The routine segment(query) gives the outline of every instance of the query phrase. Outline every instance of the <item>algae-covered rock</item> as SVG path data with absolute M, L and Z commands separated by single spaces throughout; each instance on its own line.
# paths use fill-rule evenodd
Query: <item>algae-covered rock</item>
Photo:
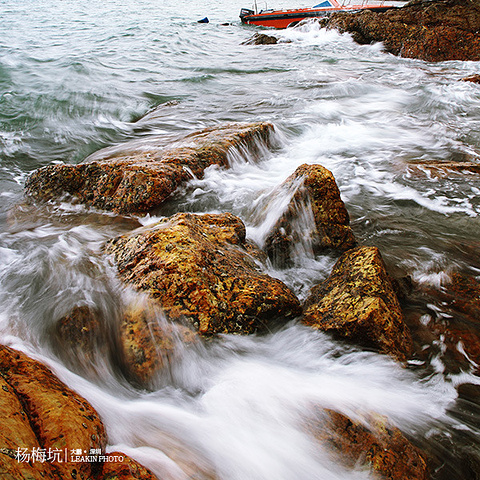
M 292 260 L 292 255 L 296 245 L 300 242 L 309 244 L 315 254 L 328 249 L 343 252 L 354 247 L 356 243 L 354 235 L 349 224 L 349 216 L 332 173 L 321 165 L 309 165 L 303 164 L 279 187 L 279 194 L 290 192 L 291 199 L 286 209 L 267 236 L 265 242 L 265 249 L 274 264 L 280 267 L 289 265 Z
M 404 322 L 401 309 L 381 255 L 377 247 L 357 247 L 344 253 L 335 264 L 329 277 L 321 284 L 313 288 L 305 306 L 304 324 L 331 333 L 336 336 L 390 355 L 402 361 L 411 352 L 412 344 L 409 330 Z
M 54 473 L 54 478 L 75 478 L 79 480 L 87 480 L 96 474 L 99 467 L 97 463 L 65 461 L 65 448 L 68 456 L 74 448 L 88 452 L 92 449 L 104 451 L 106 444 L 106 433 L 97 413 L 86 400 L 63 384 L 47 367 L 19 352 L 4 346 L 0 346 L 0 374 L 18 398 L 21 404 L 40 446 L 48 452 L 62 452 L 59 457 L 54 456 L 49 463 Z M 17 418 L 23 417 L 22 410 L 18 410 Z
M 363 11 L 356 13 L 334 13 L 327 22 L 327 28 L 334 28 L 342 32 L 349 32 L 358 43 L 365 44 L 376 42 L 382 42 L 386 50 L 392 54 L 429 61 L 465 60 L 480 61 L 480 4 L 475 0 L 437 0 L 435 1 L 413 1 L 401 8 L 394 8 L 382 13 L 369 11 Z
M 67 194 L 85 205 L 119 213 L 145 213 L 157 208 L 181 185 L 195 177 L 202 177 L 205 169 L 211 165 L 228 166 L 228 153 L 233 148 L 245 148 L 256 151 L 258 142 L 269 145 L 273 126 L 268 123 L 253 123 L 249 124 L 233 124 L 204 130 L 188 136 L 182 141 L 168 148 L 150 142 L 144 145 L 126 146 L 124 150 L 114 150 L 106 149 L 104 153 L 98 152 L 79 165 L 50 165 L 35 171 L 30 175 L 25 184 L 26 194 L 35 199 L 43 201 L 57 199 Z
M 178 214 L 161 221 L 154 226 L 138 229 L 128 235 L 118 237 L 107 243 L 106 252 L 112 255 L 122 279 L 155 298 L 170 319 L 188 318 L 201 334 L 228 333 L 249 333 L 267 329 L 270 322 L 297 316 L 301 311 L 298 299 L 287 286 L 280 281 L 261 272 L 245 239 L 245 227 L 241 220 L 231 214 L 206 215 Z

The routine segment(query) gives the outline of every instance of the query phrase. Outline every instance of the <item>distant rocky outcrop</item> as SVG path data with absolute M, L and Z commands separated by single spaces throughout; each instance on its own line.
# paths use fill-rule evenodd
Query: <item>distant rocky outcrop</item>
M 387 52 L 404 57 L 413 58 L 434 62 L 452 60 L 463 60 L 480 61 L 480 4 L 475 0 L 420 0 L 411 2 L 401 8 L 390 9 L 382 13 L 367 10 L 355 13 L 336 13 L 323 22 L 327 28 L 350 33 L 357 42 L 363 44 L 382 42 Z
M 199 215 L 182 213 L 163 220 L 153 226 L 135 230 L 130 234 L 115 238 L 107 244 L 106 252 L 112 255 L 121 278 L 126 282 L 147 293 L 156 300 L 170 319 L 187 318 L 201 334 L 230 333 L 250 333 L 267 329 L 270 322 L 283 318 L 293 318 L 301 313 L 299 301 L 289 288 L 280 281 L 262 273 L 254 258 L 257 253 L 256 249 L 247 243 L 245 237 L 245 227 L 241 220 L 231 214 L 209 214 Z
M 91 207 L 127 214 L 148 212 L 157 208 L 180 186 L 195 177 L 202 177 L 205 169 L 213 165 L 228 166 L 228 153 L 233 148 L 249 148 L 255 153 L 258 141 L 269 146 L 273 127 L 270 123 L 253 123 L 249 124 L 231 124 L 215 128 L 206 129 L 188 136 L 173 147 L 167 148 L 161 145 L 155 145 L 150 138 L 149 143 L 131 146 L 127 144 L 124 149 L 107 150 L 98 152 L 78 165 L 49 165 L 33 172 L 25 182 L 25 190 L 28 196 L 43 201 L 54 200 L 66 195 L 72 196 L 74 200 Z
M 412 343 L 409 330 L 404 322 L 400 306 L 380 252 L 376 247 L 358 247 L 345 252 L 334 266 L 330 275 L 323 283 L 313 288 L 305 303 L 305 311 L 303 323 L 354 343 L 378 350 L 383 353 L 389 354 L 403 362 L 411 351 Z
M 349 216 L 332 173 L 321 165 L 309 165 L 303 164 L 278 188 L 277 194 L 284 194 L 289 191 L 291 199 L 285 211 L 278 220 L 266 238 L 264 248 L 272 261 L 277 267 L 285 267 L 291 264 L 295 246 L 299 244 L 307 244 L 315 254 L 326 250 L 342 252 L 354 247 L 356 243 L 355 237 L 349 224 Z

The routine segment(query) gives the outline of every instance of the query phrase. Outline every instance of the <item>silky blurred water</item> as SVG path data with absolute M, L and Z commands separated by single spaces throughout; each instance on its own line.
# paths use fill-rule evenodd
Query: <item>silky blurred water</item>
M 420 165 L 426 162 L 480 161 L 480 87 L 459 79 L 480 71 L 479 62 L 428 63 L 384 54 L 381 45 L 359 46 L 349 36 L 319 29 L 315 24 L 285 31 L 266 32 L 277 36 L 280 44 L 267 46 L 242 45 L 259 29 L 239 24 L 239 9 L 251 5 L 225 0 L 213 4 L 196 0 L 180 3 L 169 0 L 109 0 L 82 2 L 71 0 L 0 0 L 0 330 L 3 341 L 42 359 L 97 408 L 107 427 L 111 450 L 122 450 L 150 467 L 162 479 L 200 478 L 281 480 L 370 478 L 364 470 L 347 471 L 333 460 L 304 427 L 313 420 L 312 406 L 333 409 L 357 419 L 373 411 L 383 415 L 435 457 L 433 479 L 477 478 L 480 463 L 478 445 L 479 408 L 474 399 L 459 399 L 456 388 L 462 384 L 480 384 L 473 360 L 462 354 L 462 361 L 447 365 L 442 337 L 424 340 L 428 355 L 413 360 L 407 369 L 378 354 L 357 350 L 293 323 L 264 337 L 225 336 L 214 341 L 186 346 L 152 393 L 136 389 L 120 378 L 114 361 L 100 350 L 93 362 L 78 353 L 54 348 L 50 335 L 55 322 L 79 303 L 96 307 L 114 325 L 119 304 L 133 294 L 120 285 L 102 252 L 103 242 L 158 217 L 123 218 L 65 203 L 39 208 L 22 204 L 24 179 L 33 169 L 54 163 L 76 163 L 103 147 L 153 138 L 165 145 L 194 131 L 232 121 L 269 121 L 275 125 L 277 146 L 256 158 L 232 151 L 230 169 L 210 168 L 203 179 L 194 180 L 157 214 L 167 216 L 178 211 L 235 213 L 245 222 L 249 238 L 261 246 L 269 226 L 277 218 L 286 200 L 271 194 L 301 163 L 318 163 L 333 171 L 359 243 L 378 246 L 390 267 L 426 288 L 439 289 L 454 271 L 480 276 L 480 179 L 471 173 L 436 176 Z M 286 282 L 303 299 L 312 285 L 326 278 L 336 258 L 328 255 L 314 257 L 307 247 L 300 249 L 293 268 L 268 272 Z M 449 318 L 450 313 L 433 297 L 428 305 L 413 305 L 424 324 Z M 299 6 L 286 0 L 271 6 Z M 196 23 L 207 15 L 210 24 Z

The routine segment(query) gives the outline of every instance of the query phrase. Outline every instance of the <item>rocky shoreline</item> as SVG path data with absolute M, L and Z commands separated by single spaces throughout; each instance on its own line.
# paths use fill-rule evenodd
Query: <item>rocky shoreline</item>
M 349 223 L 349 216 L 331 172 L 318 165 L 303 165 L 277 189 L 289 193 L 290 202 L 268 235 L 262 249 L 247 240 L 243 220 L 229 213 L 213 214 L 179 213 L 111 240 L 105 246 L 105 254 L 109 255 L 123 283 L 147 294 L 145 303 L 128 307 L 120 325 L 120 354 L 126 378 L 135 386 L 148 389 L 156 374 L 175 359 L 175 342 L 186 343 L 221 333 L 249 334 L 265 332 L 293 319 L 369 350 L 378 351 L 404 363 L 413 355 L 415 341 L 405 320 L 398 297 L 399 282 L 389 275 L 379 250 L 374 247 L 358 245 Z M 2 378 L 6 384 L 0 396 L 5 404 L 10 404 L 26 432 L 24 440 L 14 443 L 27 448 L 58 449 L 69 448 L 68 432 L 76 428 L 85 436 L 84 449 L 105 452 L 106 434 L 99 418 L 90 405 L 58 381 L 47 368 L 3 346 Z M 412 445 L 399 431 L 372 412 L 375 421 L 359 424 L 333 411 L 323 413 L 312 434 L 349 464 L 361 462 L 373 470 L 392 479 L 429 479 L 427 455 Z M 68 193 L 87 206 L 103 207 L 117 212 L 154 211 L 160 201 L 175 193 L 171 183 L 152 181 L 156 187 L 140 203 L 135 195 L 130 206 L 122 186 L 98 194 L 99 169 L 106 167 L 107 175 L 132 179 L 132 152 L 126 148 L 124 157 L 118 150 L 115 157 L 78 165 L 45 167 L 33 173 L 26 185 L 26 192 L 31 201 L 56 201 Z M 313 227 L 308 233 L 315 252 L 330 252 L 339 257 L 329 277 L 321 284 L 314 287 L 303 305 L 283 282 L 266 274 L 266 262 L 271 261 L 280 269 L 288 265 L 300 231 L 295 219 L 307 211 Z M 228 149 L 258 149 L 269 144 L 273 125 L 262 123 L 219 127 L 188 137 L 188 166 L 201 175 L 207 165 L 219 164 L 228 169 Z M 70 478 L 74 467 L 76 478 L 123 478 L 120 473 L 129 470 L 125 463 L 131 462 L 139 472 L 135 478 L 153 478 L 152 474 L 126 456 L 123 463 L 44 464 L 45 470 L 34 474 Z M 59 320 L 57 332 L 63 341 L 79 345 L 86 352 L 93 352 L 100 318 L 89 308 L 76 307 L 71 314 Z M 18 463 L 12 450 L 3 451 L 4 471 L 10 474 L 19 468 L 32 469 L 27 462 Z M 169 163 L 185 166 L 185 148 L 166 149 Z M 163 168 L 165 153 L 147 162 L 155 178 L 159 178 L 157 162 Z M 42 403 L 38 404 L 30 390 L 38 383 L 43 384 Z M 80 188 L 65 191 L 62 187 L 78 176 L 83 177 Z M 167 318 L 163 328 L 155 319 L 159 312 Z M 143 184 L 150 181 L 144 168 L 141 174 Z M 478 303 L 474 302 L 470 310 L 477 316 Z
M 358 44 L 366 45 L 380 42 L 386 52 L 402 57 L 423 60 L 429 62 L 438 62 L 455 60 L 464 61 L 480 61 L 480 5 L 474 0 L 413 0 L 402 7 L 390 9 L 384 12 L 376 12 L 369 10 L 345 13 L 334 13 L 328 17 L 314 20 L 323 28 L 336 30 L 341 33 L 349 33 Z M 281 42 L 273 35 L 258 33 L 244 43 L 248 45 L 275 45 Z M 479 75 L 472 75 L 461 80 L 479 83 Z M 292 28 L 301 28 L 305 24 L 313 20 L 305 20 Z
M 213 214 L 177 213 L 150 226 L 142 227 L 108 241 L 103 247 L 124 285 L 143 293 L 145 302 L 128 305 L 119 321 L 118 356 L 124 376 L 135 388 L 152 389 L 156 374 L 176 361 L 177 347 L 226 333 L 245 335 L 268 332 L 293 320 L 357 346 L 386 355 L 405 366 L 409 359 L 430 356 L 437 337 L 447 337 L 447 354 L 457 366 L 463 362 L 456 347 L 461 340 L 469 358 L 480 366 L 480 339 L 467 325 L 480 322 L 480 286 L 474 278 L 454 272 L 451 283 L 440 290 L 426 291 L 405 278 L 392 276 L 377 247 L 358 244 L 333 174 L 320 165 L 302 165 L 277 188 L 273 195 L 287 195 L 290 200 L 260 246 L 247 239 L 244 221 L 228 212 Z M 57 379 L 46 366 L 8 347 L 0 346 L 1 399 L 3 420 L 0 472 L 5 479 L 36 478 L 111 480 L 156 478 L 151 472 L 123 453 L 106 453 L 107 434 L 99 416 L 87 401 Z M 224 125 L 199 131 L 169 145 L 151 142 L 147 145 L 127 144 L 122 148 L 101 150 L 77 165 L 50 165 L 33 172 L 25 183 L 25 194 L 30 203 L 56 202 L 66 198 L 85 207 L 109 211 L 119 215 L 153 214 L 192 178 L 201 178 L 209 166 L 228 168 L 233 151 L 259 155 L 275 143 L 275 128 L 268 122 Z M 480 6 L 471 0 L 411 1 L 405 8 L 381 13 L 333 14 L 323 26 L 351 33 L 359 43 L 383 42 L 388 53 L 430 61 L 457 60 L 480 60 Z M 371 417 L 360 422 L 332 410 L 322 410 L 304 429 L 349 468 L 362 466 L 383 477 L 394 480 L 430 478 L 429 465 L 436 463 L 429 451 L 422 451 L 384 418 L 371 411 Z M 288 268 L 297 254 L 295 248 L 301 237 L 316 255 L 326 252 L 338 259 L 326 281 L 313 287 L 304 304 L 285 283 L 267 273 L 269 264 L 278 269 Z M 57 322 L 55 333 L 59 340 L 94 356 L 103 319 L 93 309 L 79 305 Z M 420 311 L 428 312 L 428 299 L 439 298 L 465 323 L 445 324 L 421 321 Z M 429 164 L 424 167 L 448 176 L 453 168 L 457 174 L 478 174 L 478 164 L 473 161 L 465 165 Z M 76 456 L 76 462 L 61 456 L 74 449 L 93 454 Z M 215 473 L 199 471 L 195 478 L 215 479 Z M 44 456 L 45 462 L 32 462 L 31 451 Z M 465 386 L 465 395 L 478 395 L 478 391 Z M 304 231 L 305 215 L 311 228 Z

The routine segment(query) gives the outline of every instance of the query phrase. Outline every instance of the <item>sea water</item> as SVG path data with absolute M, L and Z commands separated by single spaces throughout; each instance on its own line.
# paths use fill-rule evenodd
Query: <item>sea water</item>
M 349 36 L 321 29 L 314 23 L 286 31 L 267 31 L 239 24 L 239 9 L 252 6 L 228 0 L 212 3 L 196 0 L 180 3 L 169 0 L 109 0 L 82 2 L 71 0 L 0 0 L 0 323 L 1 341 L 46 362 L 61 379 L 91 402 L 103 418 L 109 437 L 109 451 L 122 451 L 143 463 L 162 479 L 215 478 L 233 480 L 369 479 L 368 470 L 346 470 L 308 432 L 316 409 L 332 409 L 358 420 L 374 412 L 386 417 L 410 439 L 438 457 L 431 475 L 437 479 L 478 479 L 479 408 L 474 399 L 459 399 L 457 386 L 480 383 L 474 361 L 457 345 L 462 361 L 452 367 L 443 357 L 445 337 L 439 336 L 423 346 L 434 353 L 413 360 L 406 369 L 385 356 L 352 347 L 293 322 L 265 336 L 227 336 L 182 347 L 175 363 L 159 378 L 152 392 L 135 388 L 122 379 L 114 362 L 100 350 L 93 361 L 52 342 L 51 332 L 56 321 L 79 303 L 99 308 L 110 323 L 115 321 L 116 306 L 133 293 L 121 285 L 101 249 L 107 239 L 176 212 L 232 212 L 245 222 L 249 239 L 261 246 L 270 225 L 278 218 L 286 201 L 272 193 L 301 163 L 320 164 L 334 173 L 359 243 L 378 246 L 389 266 L 425 288 L 440 289 L 455 271 L 480 276 L 480 181 L 475 174 L 436 176 L 421 165 L 430 162 L 478 161 L 480 154 L 480 87 L 459 79 L 480 72 L 480 63 L 455 61 L 436 63 L 393 57 L 379 45 L 359 46 Z M 275 147 L 254 158 L 242 151 L 231 151 L 229 169 L 211 167 L 202 179 L 195 179 L 155 216 L 122 218 L 64 202 L 41 208 L 23 205 L 23 185 L 29 173 L 44 165 L 79 162 L 102 147 L 114 147 L 128 141 L 148 142 L 153 136 L 165 145 L 200 129 L 232 122 L 270 121 L 275 125 Z M 293 266 L 285 271 L 266 266 L 270 274 L 286 282 L 303 300 L 312 286 L 326 278 L 337 257 L 326 255 L 314 256 L 307 245 L 300 245 Z M 423 325 L 448 319 L 450 314 L 440 300 L 419 308 Z M 278 45 L 256 46 L 242 44 L 259 31 L 277 36 Z M 297 7 L 285 1 L 273 6 Z M 196 23 L 207 15 L 209 24 Z

